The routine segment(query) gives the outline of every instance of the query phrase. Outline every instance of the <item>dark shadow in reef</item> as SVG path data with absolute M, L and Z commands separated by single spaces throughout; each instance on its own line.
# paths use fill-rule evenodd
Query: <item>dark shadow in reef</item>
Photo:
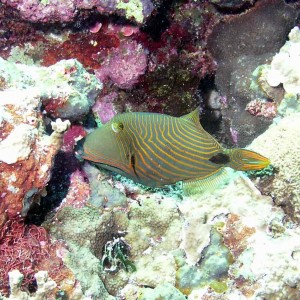
M 215 1 L 211 3 L 216 7 L 216 9 L 222 13 L 227 14 L 239 14 L 249 9 L 253 6 L 256 1 L 257 0 L 246 0 L 242 1 L 238 0 L 218 0 L 220 1 Z
M 212 75 L 208 75 L 201 80 L 198 89 L 199 98 L 201 99 L 200 108 L 201 106 L 200 122 L 203 128 L 209 133 L 217 139 L 223 146 L 232 147 L 234 146 L 231 136 L 227 120 L 224 120 L 222 114 L 222 96 L 218 93 L 217 88 L 215 84 L 215 77 Z
M 148 19 L 145 24 L 141 27 L 141 31 L 146 33 L 155 41 L 159 41 L 160 38 L 162 33 L 170 26 L 169 16 L 169 12 L 172 6 L 175 1 L 173 0 L 164 0 L 166 1 L 162 1 L 162 3 L 158 4 L 155 10 L 152 14 Z
M 50 180 L 46 188 L 47 192 L 46 196 L 41 198 L 40 203 L 33 204 L 28 213 L 26 217 L 25 222 L 31 224 L 40 225 L 44 222 L 47 215 L 54 209 L 59 206 L 63 199 L 66 197 L 70 183 L 70 177 L 73 172 L 80 167 L 79 161 L 76 158 L 73 153 L 67 152 L 59 151 L 55 157 L 52 171 L 52 175 Z

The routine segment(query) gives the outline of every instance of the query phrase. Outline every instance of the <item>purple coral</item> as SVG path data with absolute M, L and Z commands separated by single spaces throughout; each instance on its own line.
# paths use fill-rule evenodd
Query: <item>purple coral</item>
M 112 92 L 98 99 L 92 108 L 92 110 L 94 114 L 97 119 L 100 119 L 101 123 L 104 124 L 110 120 L 116 113 L 116 111 L 113 105 L 113 101 L 119 96 L 116 92 Z
M 55 0 L 1 0 L 1 2 L 19 11 L 20 14 L 23 19 L 33 22 L 70 22 L 74 20 L 79 10 L 91 10 L 95 7 L 100 13 L 109 14 L 116 13 L 126 17 L 126 11 L 117 9 L 118 0 L 63 0 L 65 1 Z M 150 0 L 142 0 L 141 3 L 143 7 L 143 15 L 146 19 L 152 12 L 154 7 Z
M 18 10 L 22 18 L 34 22 L 47 22 L 60 21 L 65 22 L 72 21 L 76 13 L 76 9 L 74 0 L 68 0 L 62 1 L 58 0 L 54 0 L 44 1 L 45 3 L 39 0 L 2 0 L 3 3 L 8 5 Z
M 147 54 L 141 45 L 136 42 L 132 40 L 123 42 L 118 49 L 108 55 L 106 59 L 101 68 L 95 71 L 96 77 L 102 82 L 106 82 L 110 79 L 114 84 L 120 88 L 125 89 L 131 89 L 139 80 L 139 76 L 144 74 L 146 70 L 147 66 Z

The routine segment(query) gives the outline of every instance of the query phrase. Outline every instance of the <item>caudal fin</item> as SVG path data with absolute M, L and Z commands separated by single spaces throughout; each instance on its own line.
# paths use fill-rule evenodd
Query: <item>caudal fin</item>
M 262 155 L 261 155 L 256 152 L 244 149 L 229 149 L 225 151 L 227 152 L 226 153 L 229 157 L 229 161 L 227 165 L 228 166 L 236 170 L 243 171 L 255 170 L 259 170 L 264 168 L 268 166 L 270 164 L 270 160 Z

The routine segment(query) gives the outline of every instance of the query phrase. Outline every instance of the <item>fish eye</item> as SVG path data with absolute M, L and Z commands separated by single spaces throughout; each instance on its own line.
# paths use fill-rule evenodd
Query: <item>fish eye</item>
M 116 133 L 118 133 L 124 129 L 124 126 L 122 122 L 114 122 L 116 123 L 112 123 L 112 130 Z

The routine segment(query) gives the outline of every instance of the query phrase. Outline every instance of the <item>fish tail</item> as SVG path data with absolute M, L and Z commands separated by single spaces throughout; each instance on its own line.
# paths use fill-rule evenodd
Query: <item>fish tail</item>
M 236 148 L 238 149 L 231 149 L 225 150 L 225 152 L 229 157 L 229 161 L 226 166 L 230 167 L 236 170 L 241 171 L 258 170 L 262 169 L 266 167 L 270 164 L 270 160 L 262 155 L 261 155 L 256 152 L 250 150 L 242 149 Z

